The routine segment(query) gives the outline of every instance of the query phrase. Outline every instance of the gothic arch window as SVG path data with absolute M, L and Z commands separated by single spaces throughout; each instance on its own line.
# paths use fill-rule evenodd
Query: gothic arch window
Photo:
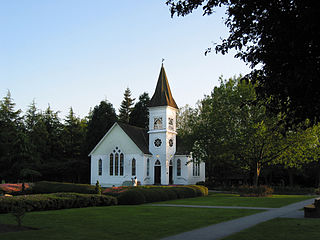
M 110 160 L 109 163 L 110 167 L 109 168 L 109 173 L 111 177 L 113 174 L 113 155 L 111 152 L 110 156 Z
M 119 155 L 117 152 L 115 155 L 115 175 L 118 176 L 119 170 Z
M 120 176 L 123 176 L 124 170 L 124 155 L 122 152 L 120 155 Z
M 156 166 L 160 166 L 161 164 L 159 160 L 156 160 L 155 165 Z
M 132 162 L 132 176 L 135 176 L 136 174 L 136 161 L 133 157 Z
M 200 176 L 200 163 L 198 162 L 193 162 L 193 176 Z
M 172 166 L 173 164 L 172 160 L 169 161 L 169 166 Z
M 173 118 L 170 118 L 169 116 L 168 121 L 169 124 L 168 125 L 169 130 L 174 130 L 174 122 Z
M 154 120 L 154 129 L 162 129 L 162 117 L 155 117 Z
M 119 176 L 117 175 L 123 176 L 124 174 L 124 155 L 121 150 L 117 147 L 115 147 L 115 148 L 110 155 L 109 164 L 109 172 L 110 176 L 114 176 L 112 175 Z
M 181 176 L 181 161 L 179 158 L 177 161 L 177 176 Z
M 148 157 L 147 162 L 147 176 L 149 176 L 150 170 L 150 160 Z
M 103 160 L 99 159 L 98 164 L 98 175 L 101 176 L 102 174 L 102 161 Z

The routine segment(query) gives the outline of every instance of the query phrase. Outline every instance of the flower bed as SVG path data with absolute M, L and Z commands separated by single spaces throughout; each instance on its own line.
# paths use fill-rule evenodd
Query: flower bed
M 17 183 L 13 184 L 10 183 L 6 184 L 0 184 L 0 192 L 9 194 L 18 193 L 23 191 L 23 184 L 24 186 L 24 190 L 29 190 L 31 186 L 29 183 Z

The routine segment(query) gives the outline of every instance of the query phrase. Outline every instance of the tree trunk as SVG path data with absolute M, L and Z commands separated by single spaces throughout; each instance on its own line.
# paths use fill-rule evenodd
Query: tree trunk
M 258 186 L 258 182 L 260 174 L 261 169 L 261 165 L 259 162 L 257 163 L 256 164 L 254 175 L 254 186 Z
M 289 177 L 289 186 L 292 187 L 293 187 L 294 182 L 293 175 L 293 170 L 292 169 L 288 169 Z

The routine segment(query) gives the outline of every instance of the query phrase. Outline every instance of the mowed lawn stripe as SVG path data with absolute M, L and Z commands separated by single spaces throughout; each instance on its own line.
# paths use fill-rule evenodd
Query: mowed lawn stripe
M 96 207 L 77 209 L 72 209 L 53 211 L 35 212 L 27 213 L 23 221 L 23 225 L 40 229 L 20 232 L 0 233 L 0 239 L 4 240 L 25 239 L 23 240 L 48 239 L 60 239 L 69 240 L 93 239 L 97 238 L 104 239 L 157 239 L 198 228 L 249 215 L 260 212 L 259 210 L 229 209 L 211 209 L 160 207 L 142 205 L 138 206 L 124 206 Z M 11 214 L 0 214 L 0 222 L 7 224 L 15 224 L 14 219 Z
M 165 203 L 172 204 L 192 205 L 211 206 L 235 206 L 254 207 L 277 208 L 281 207 L 297 202 L 313 198 L 316 196 L 308 195 L 273 195 L 269 197 L 242 197 L 238 194 L 211 193 L 207 196 L 194 198 L 172 200 L 170 201 L 156 202 L 162 204 L 167 204 Z

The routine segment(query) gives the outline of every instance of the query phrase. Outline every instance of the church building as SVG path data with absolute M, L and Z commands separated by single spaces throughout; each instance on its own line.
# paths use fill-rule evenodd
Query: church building
M 192 161 L 192 153 L 185 150 L 177 135 L 176 122 L 178 107 L 171 93 L 164 67 L 162 64 L 155 91 L 151 99 L 149 106 L 149 129 L 141 128 L 118 122 L 113 125 L 94 148 L 89 155 L 91 158 L 91 184 L 95 184 L 98 180 L 103 187 L 120 186 L 135 178 L 143 185 L 166 185 L 175 184 L 179 185 L 196 184 L 197 182 L 205 180 L 205 162 L 196 163 Z

